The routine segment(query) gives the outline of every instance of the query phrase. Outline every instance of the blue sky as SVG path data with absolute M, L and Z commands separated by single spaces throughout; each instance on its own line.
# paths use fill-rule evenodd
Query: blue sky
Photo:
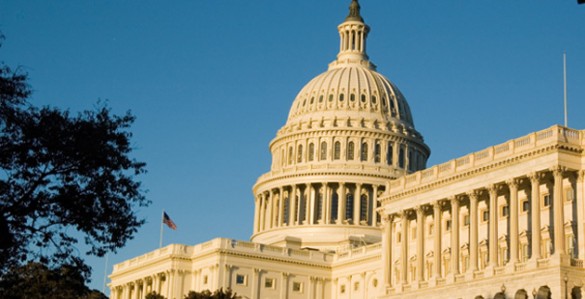
M 259 0 L 139 1 L 30 1 L 0 0 L 0 29 L 6 37 L 0 52 L 0 59 L 29 73 L 34 93 L 30 102 L 39 105 L 51 105 L 75 111 L 91 108 L 100 100 L 106 100 L 117 114 L 130 110 L 138 117 L 133 127 L 134 157 L 148 163 L 148 174 L 140 177 L 152 205 L 137 212 L 148 221 L 124 248 L 109 256 L 108 273 L 113 264 L 158 248 L 161 209 L 165 209 L 178 226 L 178 231 L 165 230 L 164 243 L 196 244 L 216 237 L 248 239 L 252 232 L 253 202 L 251 188 L 258 176 L 270 169 L 268 144 L 286 120 L 290 106 L 297 93 L 310 79 L 326 70 L 327 64 L 335 59 L 339 46 L 337 28 L 347 14 L 348 0 L 290 1 Z M 416 127 L 423 135 L 432 152 L 429 165 L 437 164 L 563 122 L 562 52 L 566 50 L 568 58 L 569 127 L 585 129 L 585 5 L 577 5 L 576 0 L 405 1 L 362 0 L 362 14 L 371 28 L 368 40 L 368 54 L 380 71 L 399 87 L 412 108 Z M 89 258 L 94 270 L 92 287 L 102 290 L 105 259 Z

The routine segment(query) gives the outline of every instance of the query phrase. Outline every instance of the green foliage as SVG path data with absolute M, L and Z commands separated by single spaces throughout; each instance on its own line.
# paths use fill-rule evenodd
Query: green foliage
M 9 270 L 34 261 L 52 268 L 66 265 L 78 269 L 86 279 L 90 269 L 80 257 L 75 246 L 81 240 L 89 248 L 86 254 L 101 256 L 123 246 L 144 222 L 134 211 L 136 207 L 149 205 L 135 176 L 145 172 L 145 164 L 128 157 L 132 149 L 130 140 L 132 135 L 128 130 L 135 117 L 129 113 L 121 116 L 114 115 L 108 107 L 102 105 L 75 115 L 54 107 L 35 107 L 26 101 L 32 92 L 27 83 L 27 75 L 18 70 L 14 71 L 0 62 L 0 279 L 4 279 L 1 275 Z
M 240 299 L 242 298 L 235 293 L 232 293 L 231 289 L 228 289 L 224 291 L 223 289 L 219 289 L 212 293 L 208 290 L 201 292 L 190 291 L 185 297 L 185 299 Z
M 39 263 L 30 263 L 26 265 L 14 268 L 3 276 L 0 282 L 0 298 L 11 299 L 39 298 L 48 299 L 108 299 L 103 293 L 95 290 L 91 290 L 84 285 L 85 280 L 81 271 L 75 267 L 63 266 L 57 269 L 50 269 L 46 266 Z
M 166 299 L 165 297 L 153 291 L 154 292 L 151 292 L 147 294 L 146 293 L 145 299 Z

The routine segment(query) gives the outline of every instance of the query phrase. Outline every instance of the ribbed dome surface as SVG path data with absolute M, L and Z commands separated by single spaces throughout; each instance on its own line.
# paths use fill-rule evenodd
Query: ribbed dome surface
M 358 64 L 347 64 L 343 66 L 332 67 L 327 71 L 317 76 L 302 88 L 292 105 L 287 122 L 288 124 L 300 122 L 308 119 L 338 117 L 342 118 L 350 114 L 371 121 L 380 121 L 384 123 L 391 121 L 413 128 L 414 125 L 410 109 L 404 97 L 395 85 L 382 75 L 369 67 Z

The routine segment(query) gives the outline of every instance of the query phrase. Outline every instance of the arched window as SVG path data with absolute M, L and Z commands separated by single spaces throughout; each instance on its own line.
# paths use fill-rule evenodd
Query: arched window
M 303 154 L 303 147 L 302 145 L 298 145 L 297 154 L 297 163 L 301 163 L 302 162 Z
M 393 164 L 393 144 L 392 142 L 388 142 L 387 157 L 386 157 L 388 166 Z
M 283 219 L 283 223 L 290 225 L 289 221 L 289 217 L 290 201 L 288 195 L 284 200 L 283 205 L 284 209 L 283 210 L 284 215 L 282 215 Z
M 363 142 L 361 146 L 361 150 L 360 159 L 362 161 L 367 161 L 368 159 L 368 144 L 365 142 Z
M 367 221 L 368 219 L 368 197 L 366 194 L 362 194 L 360 198 L 360 221 Z
M 405 164 L 405 157 L 404 146 L 400 146 L 399 155 L 398 160 L 399 168 L 403 168 L 404 170 Z
M 334 144 L 334 160 L 339 160 L 340 158 L 340 156 L 341 146 L 339 141 L 336 141 Z
M 354 153 L 355 149 L 354 142 L 349 141 L 347 148 L 347 160 L 354 160 Z
M 408 155 L 408 170 L 410 171 L 414 171 L 414 160 L 413 151 L 411 150 L 409 150 Z
M 309 161 L 313 161 L 314 159 L 314 143 L 310 143 L 309 145 L 308 160 Z
M 327 158 L 327 144 L 324 140 L 321 144 L 320 153 L 320 160 L 326 160 Z
M 283 166 L 284 166 L 286 162 L 285 153 L 285 149 L 282 149 L 281 153 L 281 157 L 280 161 L 282 165 Z
M 381 149 L 379 141 L 376 141 L 374 149 L 374 162 L 376 163 L 380 163 L 380 153 Z
M 335 223 L 338 218 L 338 209 L 339 201 L 337 192 L 332 194 L 331 207 L 331 222 L 334 223 Z
M 353 205 L 354 199 L 354 198 L 353 194 L 349 193 L 348 193 L 346 197 L 346 204 L 345 219 L 348 220 L 353 218 L 353 209 L 354 203 Z
M 288 158 L 288 163 L 290 166 L 293 162 L 293 147 L 291 147 L 293 146 L 289 147 Z

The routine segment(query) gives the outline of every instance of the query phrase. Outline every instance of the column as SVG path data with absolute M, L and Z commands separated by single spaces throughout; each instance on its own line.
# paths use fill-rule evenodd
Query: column
M 270 189 L 268 193 L 269 198 L 267 200 L 267 210 L 265 222 L 266 229 L 271 229 L 273 226 L 273 215 L 274 197 L 274 193 L 272 189 Z
M 391 280 L 392 272 L 392 233 L 393 215 L 386 215 L 383 217 L 382 224 L 383 231 L 382 238 L 382 264 L 384 276 L 384 284 L 386 288 L 390 288 L 392 285 L 392 278 Z
M 220 286 L 224 289 L 228 289 L 231 288 L 231 275 L 232 265 L 226 264 L 225 265 L 225 270 L 224 277 L 223 286 Z
M 339 183 L 338 202 L 338 221 L 337 219 L 338 224 L 343 224 L 344 220 L 347 220 L 345 219 L 346 207 L 346 198 L 345 185 L 344 181 Z
M 539 174 L 535 173 L 531 173 L 529 177 L 531 184 L 531 199 L 530 203 L 531 211 L 531 223 L 532 227 L 531 236 L 531 250 L 532 254 L 531 259 L 535 262 L 541 258 L 541 223 L 540 200 L 540 185 Z
M 451 232 L 451 263 L 452 273 L 455 275 L 459 274 L 459 259 L 460 261 L 459 250 L 459 200 L 455 197 L 450 198 L 451 208 L 451 219 L 452 223 Z
M 371 210 L 371 225 L 374 227 L 378 226 L 377 225 L 377 213 L 376 208 L 377 210 L 377 204 L 378 190 L 379 186 L 378 185 L 374 185 L 372 186 L 373 190 L 373 195 L 371 203 L 372 203 Z
M 474 191 L 467 194 L 470 202 L 470 234 L 469 238 L 470 246 L 470 266 L 469 271 L 472 273 L 477 270 L 478 262 L 478 193 Z
M 283 298 L 289 298 L 287 297 L 288 289 L 288 278 L 289 274 L 285 272 L 282 273 L 280 296 L 278 297 Z
M 291 188 L 291 192 L 289 195 L 289 225 L 291 226 L 295 225 L 296 219 L 295 214 L 296 208 L 297 210 L 296 203 L 296 185 L 292 185 Z
M 307 197 L 306 196 L 305 205 L 305 217 L 304 224 L 313 224 L 314 216 L 313 218 L 314 206 L 314 200 L 315 198 L 314 193 L 314 189 L 313 189 L 311 184 L 309 182 L 306 186 L 305 192 Z
M 518 262 L 518 182 L 515 180 L 508 180 L 507 184 L 509 188 L 510 196 L 509 216 L 510 224 L 510 260 L 511 266 Z
M 435 279 L 441 278 L 441 260 L 442 248 L 441 223 L 441 205 L 440 201 L 435 201 L 433 204 L 433 209 L 434 231 L 434 253 L 435 275 Z
M 258 289 L 258 282 L 261 270 L 262 269 L 256 268 L 254 268 L 253 271 L 251 282 L 251 298 L 259 298 Z
M 259 223 L 259 231 L 263 231 L 265 228 L 265 224 L 266 204 L 266 197 L 264 192 L 262 192 L 260 196 L 260 200 L 261 206 L 260 204 Z
M 254 233 L 258 232 L 259 230 L 259 217 L 260 205 L 260 201 L 259 196 L 256 196 L 255 199 L 254 219 Z
M 497 200 L 497 185 L 491 185 L 487 188 L 489 195 L 489 238 L 488 242 L 489 248 L 489 265 L 492 267 L 496 267 L 498 258 L 498 249 L 497 245 L 498 241 L 498 237 Z
M 402 273 L 401 274 L 402 284 L 407 284 L 408 262 L 408 217 L 409 211 L 402 211 L 402 238 L 401 243 L 402 247 L 401 260 Z
M 359 225 L 360 223 L 360 219 L 361 193 L 361 187 L 362 185 L 356 182 L 356 186 L 354 194 L 354 201 L 353 220 L 353 224 L 355 225 Z
M 425 225 L 424 218 L 424 211 L 422 206 L 416 206 L 417 228 L 417 271 L 416 276 L 418 281 L 420 282 L 424 280 L 424 229 Z
M 166 286 L 167 288 L 166 295 L 165 297 L 169 298 L 173 298 L 174 294 L 174 287 L 173 289 L 174 283 L 174 270 L 170 270 L 172 271 L 167 271 L 167 276 L 169 277 L 169 281 L 168 281 Z
M 557 167 L 552 170 L 554 179 L 554 193 L 553 197 L 554 203 L 553 209 L 554 209 L 554 254 L 566 254 L 565 242 L 564 225 L 564 219 L 563 190 L 562 182 L 563 180 L 563 170 L 561 167 Z
M 581 169 L 578 173 L 576 185 L 576 197 L 575 199 L 577 211 L 577 219 L 574 220 L 577 224 L 577 228 L 578 254 L 578 258 L 582 260 L 585 259 L 585 241 L 584 212 L 584 193 L 583 186 L 584 188 L 585 171 Z
M 323 224 L 328 224 L 330 223 L 331 215 L 331 199 L 330 188 L 328 188 L 328 184 L 327 182 L 323 182 L 322 184 L 323 188 L 323 203 L 321 213 L 321 219 Z
M 280 187 L 279 192 L 280 196 L 279 194 L 280 201 L 279 199 L 278 216 L 278 222 L 277 226 L 280 227 L 282 227 L 284 222 L 284 204 L 285 200 L 284 193 L 284 188 L 282 187 Z M 289 209 L 290 207 L 290 200 L 289 202 Z

